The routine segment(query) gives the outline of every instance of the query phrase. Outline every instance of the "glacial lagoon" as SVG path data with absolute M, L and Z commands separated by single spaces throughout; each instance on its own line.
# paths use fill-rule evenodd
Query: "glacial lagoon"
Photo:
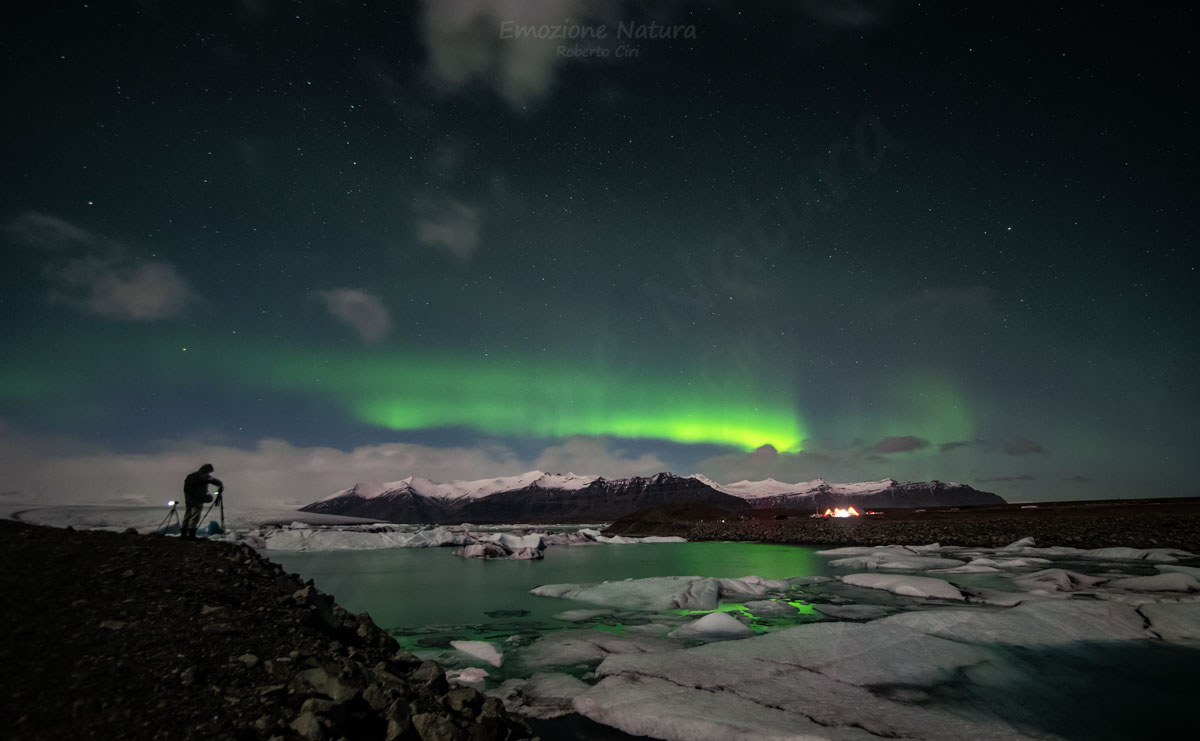
M 352 612 L 366 611 L 410 651 L 443 664 L 449 675 L 501 696 L 510 707 L 531 716 L 543 738 L 629 738 L 619 731 L 668 739 L 828 738 L 846 741 L 873 738 L 1115 739 L 1178 736 L 1191 727 L 1191 703 L 1200 688 L 1194 669 L 1200 662 L 1200 569 L 1191 554 L 1117 549 L 1088 553 L 1021 542 L 1004 549 L 864 547 L 820 554 L 816 548 L 740 543 L 688 543 L 549 547 L 540 561 L 466 559 L 447 547 L 266 553 L 269 557 L 314 582 Z M 656 589 L 679 605 L 705 602 L 717 609 L 671 609 L 663 599 L 647 604 Z

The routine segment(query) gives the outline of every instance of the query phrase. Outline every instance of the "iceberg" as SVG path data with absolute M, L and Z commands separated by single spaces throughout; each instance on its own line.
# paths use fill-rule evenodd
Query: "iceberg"
M 494 644 L 484 641 L 475 641 L 455 640 L 450 642 L 451 646 L 460 652 L 488 663 L 496 667 L 500 667 L 503 661 L 503 656 Z
M 722 612 L 712 612 L 669 633 L 670 637 L 680 639 L 690 639 L 721 640 L 752 635 L 753 631 L 728 613 Z
M 885 590 L 899 595 L 922 598 L 935 598 L 957 600 L 965 600 L 964 595 L 953 585 L 939 578 L 881 574 L 851 574 L 839 578 L 845 584 L 873 589 Z
M 1161 573 L 1156 575 L 1124 578 L 1111 581 L 1107 585 L 1112 588 L 1143 592 L 1200 592 L 1200 584 L 1195 577 L 1185 573 Z

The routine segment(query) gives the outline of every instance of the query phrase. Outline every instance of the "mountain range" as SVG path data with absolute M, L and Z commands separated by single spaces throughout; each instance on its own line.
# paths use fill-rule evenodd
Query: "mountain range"
M 1004 504 L 1002 497 L 961 484 L 936 481 L 900 483 L 890 478 L 871 482 L 839 484 L 820 479 L 792 484 L 771 479 L 720 484 L 699 474 L 680 476 L 665 472 L 651 476 L 614 479 L 533 471 L 514 476 L 442 483 L 413 476 L 389 483 L 366 482 L 341 490 L 300 509 L 305 512 L 352 516 L 392 522 L 436 524 L 473 523 L 573 523 L 610 521 L 640 509 L 676 502 L 711 505 L 728 510 L 771 508 L 823 510 L 828 507 L 853 505 L 859 508 L 899 508 Z

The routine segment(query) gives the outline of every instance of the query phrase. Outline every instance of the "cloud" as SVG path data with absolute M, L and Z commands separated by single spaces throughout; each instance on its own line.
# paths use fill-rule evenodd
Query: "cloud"
M 68 439 L 48 439 L 22 433 L 0 422 L 0 491 L 22 493 L 4 497 L 42 504 L 125 503 L 159 504 L 178 495 L 185 475 L 206 461 L 214 464 L 217 476 L 226 484 L 227 508 L 306 504 L 361 481 L 391 481 L 412 475 L 443 481 L 513 475 L 538 468 L 610 476 L 655 473 L 667 467 L 651 454 L 628 457 L 603 438 L 572 437 L 560 445 L 550 446 L 531 459 L 518 456 L 508 446 L 486 443 L 478 445 L 441 448 L 409 443 L 387 443 L 360 447 L 347 451 L 325 447 L 298 447 L 279 439 L 264 439 L 247 448 L 197 438 L 162 442 L 146 452 L 122 453 Z
M 176 316 L 199 298 L 172 263 L 159 259 L 138 259 L 124 246 L 53 215 L 36 212 L 27 212 L 10 221 L 3 230 L 13 241 L 45 250 L 50 255 L 43 272 L 54 284 L 48 296 L 51 301 L 64 304 L 80 312 L 123 321 L 156 321 Z
M 584 436 L 571 436 L 561 445 L 547 447 L 533 463 L 532 468 L 550 472 L 562 473 L 571 472 L 601 475 L 608 477 L 622 477 L 634 475 L 650 475 L 666 470 L 670 467 L 656 456 L 648 452 L 634 458 L 624 457 L 620 451 L 612 451 L 606 439 Z
M 440 248 L 445 250 L 461 261 L 465 261 L 473 255 L 478 246 L 481 227 L 481 210 L 449 197 L 444 197 L 434 200 L 424 200 L 417 203 L 416 239 L 420 244 Z
M 987 314 L 993 312 L 996 295 L 995 290 L 982 286 L 950 287 L 927 289 L 901 298 L 885 304 L 881 312 L 881 317 L 885 320 L 895 319 L 899 315 L 910 314 L 916 312 L 940 314 L 963 313 Z
M 914 436 L 897 436 L 885 437 L 869 449 L 869 453 L 886 454 L 909 452 L 929 447 L 931 443 L 927 440 Z
M 72 260 L 48 271 L 59 285 L 51 294 L 51 299 L 68 305 L 83 313 L 89 313 L 113 319 L 133 321 L 154 321 L 176 316 L 196 298 L 190 287 L 171 264 L 160 260 L 129 262 L 119 259 L 90 256 Z
M 433 86 L 440 90 L 458 91 L 476 86 L 491 90 L 517 109 L 522 109 L 549 93 L 556 76 L 556 67 L 563 59 L 556 50 L 563 41 L 549 38 L 501 38 L 501 23 L 511 23 L 517 27 L 571 24 L 587 25 L 589 20 L 614 11 L 620 5 L 614 0 L 461 0 L 445 2 L 430 0 L 425 3 L 420 24 L 427 52 L 427 73 Z
M 92 244 L 97 240 L 92 233 L 58 217 L 37 212 L 27 212 L 15 218 L 4 227 L 4 231 L 14 240 L 31 246 L 50 249 L 57 249 L 73 244 Z
M 1002 441 L 979 439 L 971 441 L 956 441 L 944 443 L 939 446 L 939 452 L 946 453 L 960 448 L 971 447 L 979 448 L 987 452 L 994 452 L 999 451 L 1011 456 L 1020 456 L 1032 454 L 1039 454 L 1048 455 L 1049 451 L 1038 442 L 1025 438 L 1018 437 Z
M 369 343 L 376 342 L 387 335 L 391 328 L 390 312 L 380 298 L 364 290 L 349 288 L 316 291 L 316 295 L 323 303 L 332 316 L 351 327 L 362 340 Z
M 1038 454 L 1047 455 L 1048 451 L 1043 446 L 1036 442 L 1028 439 L 1018 438 L 1004 443 L 1002 447 L 1004 453 L 1014 456 L 1022 456 L 1032 454 Z
M 1023 475 L 1007 476 L 1002 476 L 990 478 L 983 478 L 977 479 L 977 483 L 1011 483 L 1015 482 L 1032 481 L 1036 478 L 1027 474 L 1021 474 Z

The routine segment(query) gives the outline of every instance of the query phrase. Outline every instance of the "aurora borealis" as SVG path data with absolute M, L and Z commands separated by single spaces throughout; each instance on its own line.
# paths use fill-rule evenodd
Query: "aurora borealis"
M 57 494 L 57 471 L 99 469 L 91 497 L 154 496 L 131 469 L 212 454 L 249 471 L 288 470 L 256 485 L 307 502 L 331 481 L 405 477 L 476 478 L 556 465 L 584 474 L 703 473 L 715 479 L 956 479 L 1017 501 L 1195 493 L 1197 389 L 1193 42 L 1193 9 L 999 7 L 959 8 L 900 2 L 627 5 L 611 1 L 343 3 L 238 1 L 201 11 L 157 2 L 46 4 L 11 11 L 3 36 L 10 104 L 5 134 L 0 438 L 11 473 L 0 490 Z M 576 28 L 576 39 L 538 38 L 541 25 Z

